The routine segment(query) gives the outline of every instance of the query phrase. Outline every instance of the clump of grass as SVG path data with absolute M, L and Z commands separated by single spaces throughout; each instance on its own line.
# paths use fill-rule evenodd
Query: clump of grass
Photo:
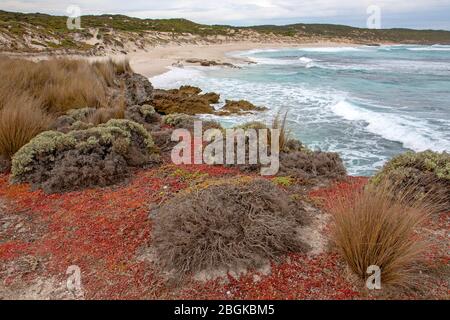
M 358 189 L 350 194 L 337 196 L 330 206 L 333 217 L 333 238 L 338 250 L 352 271 L 362 279 L 366 279 L 368 267 L 374 265 L 381 268 L 381 278 L 382 286 L 413 288 L 417 283 L 423 261 L 423 254 L 427 248 L 427 243 L 419 236 L 418 231 L 434 207 L 421 199 L 417 199 L 413 202 L 409 201 L 413 188 L 405 189 L 400 192 L 394 190 L 392 185 L 384 184 L 377 186 L 370 185 L 364 189 Z
M 276 129 L 280 131 L 279 142 L 279 147 L 281 151 L 286 149 L 287 144 L 289 140 L 290 134 L 286 127 L 286 122 L 288 113 L 287 110 L 283 116 L 281 116 L 281 112 L 279 111 L 273 120 L 271 129 Z
M 25 96 L 17 96 L 14 98 L 9 99 L 0 111 L 0 155 L 9 158 L 19 150 L 22 146 L 26 144 L 34 137 L 41 132 L 47 130 L 51 122 L 51 117 L 41 110 L 38 101 Z
M 108 86 L 112 86 L 115 84 L 114 81 L 116 75 L 120 75 L 133 72 L 128 59 L 116 60 L 110 58 L 106 60 L 101 60 L 93 62 L 92 65 L 96 72 L 100 77 L 104 79 Z
M 99 109 L 89 119 L 96 125 L 107 122 L 111 119 L 122 119 L 125 115 L 125 92 L 123 86 L 119 83 L 115 83 L 115 78 L 123 73 L 132 72 L 128 60 L 118 61 L 108 60 L 101 62 L 90 63 L 84 60 L 58 59 L 36 62 L 20 59 L 0 58 L 0 69 L 2 73 L 0 80 L 0 111 L 1 115 L 0 124 L 0 155 L 9 158 L 33 137 L 50 126 L 50 119 L 71 110 L 90 107 Z M 111 89 L 120 93 L 111 95 Z
M 98 109 L 87 117 L 86 122 L 89 123 L 96 125 L 102 124 L 107 122 L 112 119 L 124 119 L 125 117 L 125 109 L 124 105 L 119 105 L 119 106 L 112 108 L 102 108 Z
M 35 62 L 17 59 L 0 59 L 0 67 L 3 76 L 0 80 L 0 98 L 4 101 L 6 97 L 11 96 L 11 92 L 19 92 L 41 101 L 44 109 L 50 113 L 61 113 L 71 109 L 90 107 L 108 107 L 108 87 L 114 86 L 114 76 L 131 70 L 128 61 L 114 61 L 96 62 L 92 64 L 85 60 L 57 59 Z

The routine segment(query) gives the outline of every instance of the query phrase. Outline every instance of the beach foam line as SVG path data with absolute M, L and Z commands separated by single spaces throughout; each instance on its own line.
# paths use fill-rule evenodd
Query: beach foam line
M 349 52 L 358 51 L 362 51 L 365 49 L 353 47 L 318 47 L 314 48 L 300 48 L 296 50 L 310 52 L 326 53 L 330 53 Z
M 425 122 L 421 121 L 407 119 L 398 115 L 383 113 L 379 113 L 361 108 L 345 100 L 342 100 L 337 103 L 331 105 L 331 110 L 337 115 L 347 120 L 354 121 L 363 121 L 368 124 L 366 130 L 374 134 L 379 135 L 388 140 L 401 142 L 404 147 L 419 152 L 427 150 L 431 150 L 441 152 L 450 150 L 450 143 L 438 133 L 429 128 Z
M 412 51 L 450 51 L 450 47 L 449 46 L 443 47 L 432 46 L 430 47 L 426 47 L 410 48 L 406 48 L 407 50 Z

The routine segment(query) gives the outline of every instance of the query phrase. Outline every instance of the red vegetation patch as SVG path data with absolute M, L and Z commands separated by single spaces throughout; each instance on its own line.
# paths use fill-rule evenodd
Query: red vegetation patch
M 212 281 L 206 284 L 195 284 L 190 288 L 184 290 L 181 295 L 182 299 L 215 299 L 288 300 L 323 299 L 351 299 L 356 298 L 360 295 L 355 289 L 344 277 L 345 272 L 343 266 L 335 254 L 326 253 L 316 256 L 309 256 L 302 254 L 292 254 L 282 263 L 277 265 L 272 263 L 271 267 L 272 271 L 269 275 L 264 275 L 253 272 L 236 279 L 229 275 L 227 284 L 221 284 L 220 280 Z M 205 288 L 212 288 L 205 292 Z
M 291 255 L 281 264 L 271 266 L 271 273 L 267 275 L 251 272 L 237 279 L 230 277 L 205 283 L 192 281 L 181 288 L 174 287 L 167 283 L 151 261 L 140 259 L 139 252 L 149 246 L 152 226 L 148 218 L 149 207 L 188 187 L 190 182 L 170 173 L 179 169 L 189 173 L 200 173 L 212 181 L 225 176 L 239 175 L 238 169 L 203 165 L 181 166 L 168 165 L 158 169 L 138 171 L 128 183 L 113 187 L 93 189 L 63 194 L 47 195 L 40 191 L 31 192 L 28 185 L 9 185 L 7 175 L 0 175 L 0 200 L 7 204 L 6 211 L 0 214 L 7 216 L 20 215 L 20 219 L 31 219 L 33 228 L 27 232 L 28 236 L 14 239 L 7 235 L 0 239 L 0 273 L 4 286 L 19 281 L 26 285 L 37 277 L 56 277 L 62 281 L 67 279 L 66 270 L 71 264 L 81 267 L 83 288 L 87 299 L 322 299 L 350 299 L 367 297 L 364 292 L 359 292 L 345 277 L 345 266 L 335 253 L 324 253 L 318 256 L 300 255 Z M 447 246 L 446 235 L 450 227 L 449 214 L 429 223 L 431 232 L 439 245 L 430 258 L 433 264 L 448 263 L 448 256 L 442 246 Z M 311 197 L 327 203 L 336 193 L 363 186 L 368 180 L 364 178 L 351 178 L 332 187 L 311 192 Z M 5 273 L 6 266 L 31 255 L 43 265 L 27 275 Z M 430 283 L 430 292 L 437 297 L 448 295 L 448 285 L 443 281 Z

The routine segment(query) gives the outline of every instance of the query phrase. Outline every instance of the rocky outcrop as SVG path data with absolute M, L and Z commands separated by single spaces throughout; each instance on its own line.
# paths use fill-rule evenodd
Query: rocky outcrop
M 178 89 L 166 90 L 155 90 L 151 103 L 160 114 L 166 115 L 176 113 L 181 113 L 190 115 L 201 114 L 211 114 L 215 113 L 215 109 L 211 104 L 219 100 L 220 96 L 214 93 L 200 94 L 202 90 L 198 88 L 189 86 L 185 86 Z
M 165 115 L 178 113 L 179 114 L 195 115 L 198 114 L 212 114 L 219 115 L 244 114 L 254 112 L 264 111 L 268 109 L 264 107 L 259 107 L 245 100 L 234 101 L 232 100 L 226 100 L 225 106 L 218 110 L 217 110 L 211 105 L 218 104 L 220 100 L 220 95 L 213 92 L 202 94 L 202 90 L 199 88 L 191 86 L 183 86 L 178 89 L 164 90 L 154 90 L 151 103 L 159 113 Z
M 243 114 L 256 111 L 264 111 L 268 109 L 264 107 L 260 107 L 256 106 L 248 101 L 244 100 L 235 101 L 233 100 L 226 100 L 224 107 L 220 109 L 219 113 L 221 114 L 219 115 L 238 114 Z
M 186 59 L 185 62 L 189 64 L 193 64 L 203 66 L 205 67 L 218 66 L 233 68 L 239 68 L 239 67 L 227 62 L 222 62 L 213 60 L 201 59 L 192 58 L 190 59 Z
M 153 87 L 149 80 L 145 76 L 135 73 L 126 73 L 122 75 L 125 85 L 125 95 L 126 105 L 129 106 L 148 104 L 151 100 L 153 93 Z

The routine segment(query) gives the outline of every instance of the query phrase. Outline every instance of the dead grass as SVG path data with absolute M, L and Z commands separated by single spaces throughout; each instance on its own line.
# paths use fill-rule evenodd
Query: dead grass
M 112 108 L 102 108 L 98 109 L 93 113 L 87 117 L 86 121 L 95 125 L 106 123 L 110 120 L 113 119 L 124 119 L 125 117 L 125 105 L 119 105 L 119 106 Z
M 279 111 L 273 120 L 271 129 L 277 129 L 280 131 L 279 142 L 279 146 L 280 150 L 285 150 L 286 147 L 289 140 L 290 134 L 286 127 L 286 123 L 288 112 L 287 110 L 284 115 L 285 116 L 281 116 L 281 111 Z
M 0 110 L 1 114 L 0 125 L 0 155 L 10 157 L 32 138 L 39 133 L 49 127 L 50 119 L 64 113 L 69 110 L 88 107 L 100 109 L 92 117 L 91 121 L 95 124 L 104 123 L 113 118 L 124 118 L 125 100 L 124 84 L 119 83 L 116 76 L 132 71 L 128 61 L 114 61 L 110 59 L 105 61 L 92 63 L 83 60 L 63 59 L 55 59 L 37 62 L 20 59 L 0 58 L 0 69 L 2 73 L 0 80 Z M 110 94 L 112 89 L 116 94 Z
M 0 154 L 9 158 L 34 137 L 41 132 L 46 130 L 51 125 L 51 117 L 41 110 L 39 102 L 28 97 L 19 95 L 8 100 L 7 102 L 0 111 Z
M 118 61 L 109 60 L 91 63 L 83 60 L 57 59 L 35 62 L 25 60 L 2 58 L 0 62 L 0 70 L 2 70 L 2 76 L 0 80 L 0 107 L 7 98 L 17 93 L 26 94 L 32 98 L 40 100 L 44 109 L 50 113 L 61 113 L 71 109 L 90 107 L 108 107 L 108 87 L 120 86 L 114 82 L 115 76 L 131 71 L 128 60 Z
M 423 254 L 428 248 L 427 243 L 417 234 L 429 214 L 433 209 L 432 205 L 427 204 L 421 199 L 410 202 L 404 201 L 411 198 L 412 189 L 405 189 L 401 192 L 394 193 L 393 187 L 386 184 L 378 186 L 369 186 L 362 190 L 358 189 L 349 195 L 338 196 L 330 207 L 334 217 L 333 236 L 338 249 L 352 271 L 365 280 L 368 267 L 373 265 L 381 267 L 381 276 L 382 286 L 407 288 L 412 288 L 416 286 L 423 260 Z

